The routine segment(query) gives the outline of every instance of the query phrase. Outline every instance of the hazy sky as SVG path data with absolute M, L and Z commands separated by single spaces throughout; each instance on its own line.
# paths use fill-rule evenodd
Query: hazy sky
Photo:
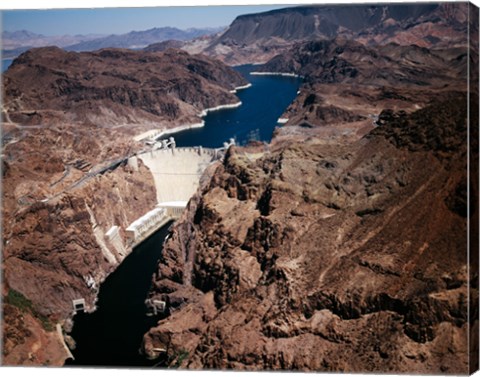
M 286 7 L 287 5 L 274 6 L 270 5 L 260 6 L 244 5 L 246 6 L 214 6 L 192 7 L 167 7 L 145 8 L 84 9 L 44 10 L 20 10 L 2 11 L 3 21 L 3 30 L 13 31 L 26 29 L 33 32 L 46 35 L 81 34 L 120 34 L 135 30 L 144 30 L 156 27 L 172 26 L 181 29 L 192 27 L 209 27 L 228 26 L 240 14 L 261 12 Z

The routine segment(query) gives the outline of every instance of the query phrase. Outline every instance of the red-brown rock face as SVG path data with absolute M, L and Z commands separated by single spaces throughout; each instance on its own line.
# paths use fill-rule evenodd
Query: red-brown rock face
M 447 101 L 435 103 L 410 115 L 382 113 L 378 129 L 352 144 L 328 143 L 314 137 L 301 143 L 287 142 L 274 144 L 268 152 L 262 147 L 231 149 L 224 164 L 218 167 L 200 193 L 191 201 L 189 211 L 175 227 L 164 249 L 164 257 L 154 281 L 153 296 L 166 300 L 171 313 L 144 337 L 144 350 L 149 357 L 157 357 L 154 348 L 166 348 L 171 363 L 190 368 L 280 369 L 436 373 L 464 373 L 468 372 L 467 315 L 469 276 L 467 271 L 466 164 L 466 95 L 452 94 Z M 470 218 L 479 218 L 474 209 Z
M 166 349 L 166 363 L 187 368 L 215 368 L 226 369 L 430 373 L 466 373 L 479 367 L 475 351 L 468 343 L 478 329 L 478 259 L 467 255 L 468 224 L 478 224 L 478 185 L 475 179 L 468 182 L 467 154 L 473 162 L 478 160 L 478 113 L 476 105 L 478 100 L 478 63 L 478 48 L 460 32 L 455 48 L 428 49 L 414 46 L 364 44 L 341 38 L 300 43 L 269 61 L 258 71 L 295 73 L 305 77 L 296 99 L 282 116 L 287 123 L 278 129 L 271 145 L 232 149 L 223 165 L 218 168 L 190 204 L 190 209 L 172 232 L 153 283 L 152 296 L 167 301 L 170 313 L 144 336 L 144 353 L 151 358 L 163 355 L 157 349 Z M 478 165 L 471 165 L 470 175 L 478 178 Z M 469 75 L 475 79 L 470 83 L 472 93 L 466 94 Z M 474 251 L 479 245 L 474 235 L 470 240 Z M 466 141 L 473 141 L 470 152 Z M 469 204 L 467 192 L 473 193 Z
M 229 92 L 232 88 L 247 83 L 239 74 L 221 63 L 202 56 L 191 56 L 183 51 L 170 49 L 162 53 L 112 49 L 81 53 L 67 52 L 55 47 L 28 50 L 16 59 L 4 76 L 6 103 L 6 110 L 13 122 L 37 124 L 46 118 L 45 111 L 54 112 L 58 119 L 91 123 L 104 127 L 115 125 L 136 129 L 149 129 L 144 125 L 163 125 L 168 128 L 181 124 L 191 124 L 199 121 L 198 114 L 205 108 L 231 103 L 238 102 L 237 98 Z
M 165 349 L 166 364 L 180 367 L 225 369 L 437 373 L 466 373 L 475 369 L 475 347 L 468 348 L 468 339 L 478 339 L 478 258 L 467 259 L 467 241 L 478 246 L 478 236 L 468 232 L 468 224 L 478 224 L 478 182 L 467 177 L 478 177 L 478 165 L 466 161 L 478 161 L 478 143 L 467 149 L 466 140 L 478 141 L 478 108 L 467 103 L 478 104 L 478 86 L 470 83 L 473 93 L 466 94 L 468 78 L 478 78 L 478 50 L 467 42 L 478 42 L 478 27 L 471 27 L 471 41 L 467 41 L 468 4 L 426 4 L 411 8 L 362 7 L 359 18 L 339 17 L 353 24 L 334 23 L 335 12 L 345 16 L 354 8 L 329 9 L 322 19 L 314 17 L 320 8 L 278 12 L 280 18 L 244 16 L 204 50 L 229 62 L 265 61 L 281 52 L 260 71 L 289 71 L 306 77 L 298 97 L 282 117 L 289 119 L 277 132 L 272 144 L 230 149 L 225 161 L 209 168 L 200 189 L 171 233 L 153 281 L 152 298 L 167 301 L 167 316 L 144 336 L 143 352 L 152 359 Z M 72 300 L 83 296 L 92 310 L 97 292 L 87 283 L 93 279 L 98 285 L 125 256 L 105 239 L 105 232 L 115 225 L 123 228 L 155 205 L 155 188 L 151 174 L 143 164 L 136 170 L 118 160 L 144 147 L 132 138 L 146 131 L 198 122 L 201 109 L 238 101 L 229 90 L 246 82 L 223 64 L 176 50 L 145 52 L 109 49 L 88 53 L 69 53 L 56 48 L 33 49 L 18 58 L 4 76 L 2 184 L 4 364 L 62 364 L 67 355 L 53 326 L 70 317 Z M 283 21 L 286 25 L 279 35 L 271 34 Z M 304 40 L 314 30 L 319 40 Z M 114 161 L 116 169 L 102 169 Z
M 182 47 L 188 51 L 201 51 L 231 64 L 245 64 L 255 62 L 264 63 L 275 56 L 284 54 L 286 49 L 299 42 L 331 39 L 338 36 L 357 41 L 364 45 L 385 45 L 391 43 L 404 46 L 415 45 L 421 47 L 447 47 L 462 44 L 466 31 L 469 8 L 467 3 L 446 4 L 421 3 L 417 4 L 343 4 L 291 7 L 262 13 L 242 15 L 236 18 L 226 31 L 217 36 L 212 36 L 202 43 L 198 41 L 188 42 Z

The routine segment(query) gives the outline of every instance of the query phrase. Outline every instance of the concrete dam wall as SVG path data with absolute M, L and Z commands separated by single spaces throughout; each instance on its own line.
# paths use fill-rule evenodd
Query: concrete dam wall
M 153 175 L 157 194 L 157 202 L 160 204 L 166 202 L 187 202 L 197 190 L 199 183 L 199 179 L 206 168 L 210 163 L 216 159 L 216 151 L 212 149 L 208 149 L 197 147 L 195 148 L 183 148 L 161 149 L 153 150 L 138 156 L 149 169 Z
M 133 222 L 125 229 L 127 237 L 126 248 L 130 250 L 143 241 L 168 222 L 179 218 L 189 200 L 197 190 L 200 178 L 206 168 L 214 161 L 223 156 L 224 150 L 229 146 L 228 142 L 222 149 L 208 149 L 200 147 L 176 148 L 173 140 L 170 148 L 165 145 L 161 148 L 154 147 L 150 150 L 129 158 L 128 163 L 133 169 L 138 169 L 138 159 L 141 159 L 153 175 L 156 192 L 157 203 L 156 207 Z
M 125 228 L 119 224 L 112 224 L 108 230 L 98 226 L 94 211 L 87 206 L 94 236 L 103 253 L 105 258 L 110 264 L 115 265 L 119 263 L 129 254 L 132 249 L 170 221 L 178 219 L 189 201 L 198 188 L 200 178 L 206 168 L 214 161 L 223 158 L 225 151 L 233 142 L 225 143 L 223 148 L 213 149 L 199 147 L 175 148 L 175 141 L 171 137 L 169 142 L 155 142 L 153 146 L 147 150 L 123 159 L 119 159 L 95 172 L 113 169 L 125 161 L 133 170 L 138 170 L 139 158 L 145 164 L 152 174 L 156 192 L 156 203 L 154 207 L 131 223 Z M 121 236 L 121 226 L 126 237 Z

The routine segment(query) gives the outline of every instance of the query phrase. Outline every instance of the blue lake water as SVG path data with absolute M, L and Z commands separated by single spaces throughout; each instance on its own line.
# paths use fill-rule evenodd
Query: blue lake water
M 237 144 L 243 145 L 252 140 L 270 141 L 278 119 L 295 97 L 301 82 L 299 78 L 278 76 L 264 76 L 250 75 L 249 73 L 255 70 L 255 66 L 247 65 L 235 68 L 252 84 L 250 88 L 239 90 L 237 96 L 243 104 L 239 108 L 225 109 L 208 113 L 204 119 L 206 123 L 204 127 L 172 134 L 176 141 L 177 146 L 194 146 L 201 145 L 205 147 L 221 147 L 223 143 L 232 137 L 236 139 Z
M 1 70 L 2 74 L 5 70 L 6 71 L 13 61 L 13 59 L 2 59 L 2 72 Z
M 144 302 L 150 288 L 151 280 L 161 254 L 163 241 L 168 231 L 167 227 L 163 227 L 150 238 L 138 246 L 106 280 L 101 287 L 96 311 L 91 314 L 77 314 L 74 319 L 75 325 L 71 335 L 77 343 L 77 348 L 72 352 L 76 360 L 67 362 L 68 366 L 92 366 L 147 367 L 159 363 L 148 361 L 138 353 L 143 336 L 156 322 L 158 318 L 147 317 Z M 270 141 L 278 119 L 295 97 L 300 83 L 300 79 L 277 76 L 253 76 L 248 73 L 256 68 L 250 65 L 235 68 L 253 85 L 249 88 L 238 91 L 238 97 L 244 103 L 240 107 L 212 112 L 205 117 L 205 127 L 174 134 L 178 146 L 191 146 L 202 145 L 206 147 L 219 147 L 231 137 L 236 138 L 238 144 L 246 144 L 250 139 Z

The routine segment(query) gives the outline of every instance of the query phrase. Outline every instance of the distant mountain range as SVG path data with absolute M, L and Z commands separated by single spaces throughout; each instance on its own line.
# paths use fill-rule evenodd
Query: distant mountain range
M 99 34 L 79 35 L 65 35 L 47 36 L 29 31 L 25 30 L 18 31 L 3 31 L 1 36 L 2 58 L 13 58 L 27 50 L 34 47 L 55 46 L 65 48 L 63 47 L 97 39 L 104 36 Z
M 66 47 L 67 50 L 78 51 L 91 51 L 109 47 L 137 49 L 143 48 L 152 44 L 169 40 L 186 41 L 206 35 L 215 34 L 226 28 L 222 27 L 216 28 L 206 28 L 202 29 L 194 28 L 183 30 L 171 27 L 164 27 L 160 28 L 154 28 L 143 31 L 133 31 L 125 34 L 117 35 L 113 35 L 82 42 Z
M 56 46 L 72 51 L 91 51 L 109 47 L 137 49 L 145 47 L 151 44 L 162 42 L 168 40 L 187 41 L 201 36 L 214 34 L 224 29 L 223 27 L 215 28 L 191 28 L 186 30 L 182 30 L 171 27 L 162 27 L 141 31 L 134 31 L 124 34 L 118 35 L 114 34 L 106 36 L 97 34 L 81 35 L 70 35 L 48 36 L 37 34 L 27 30 L 13 31 L 14 32 L 6 31 L 2 32 L 2 50 L 3 58 L 13 58 L 17 56 L 21 53 L 33 47 Z

